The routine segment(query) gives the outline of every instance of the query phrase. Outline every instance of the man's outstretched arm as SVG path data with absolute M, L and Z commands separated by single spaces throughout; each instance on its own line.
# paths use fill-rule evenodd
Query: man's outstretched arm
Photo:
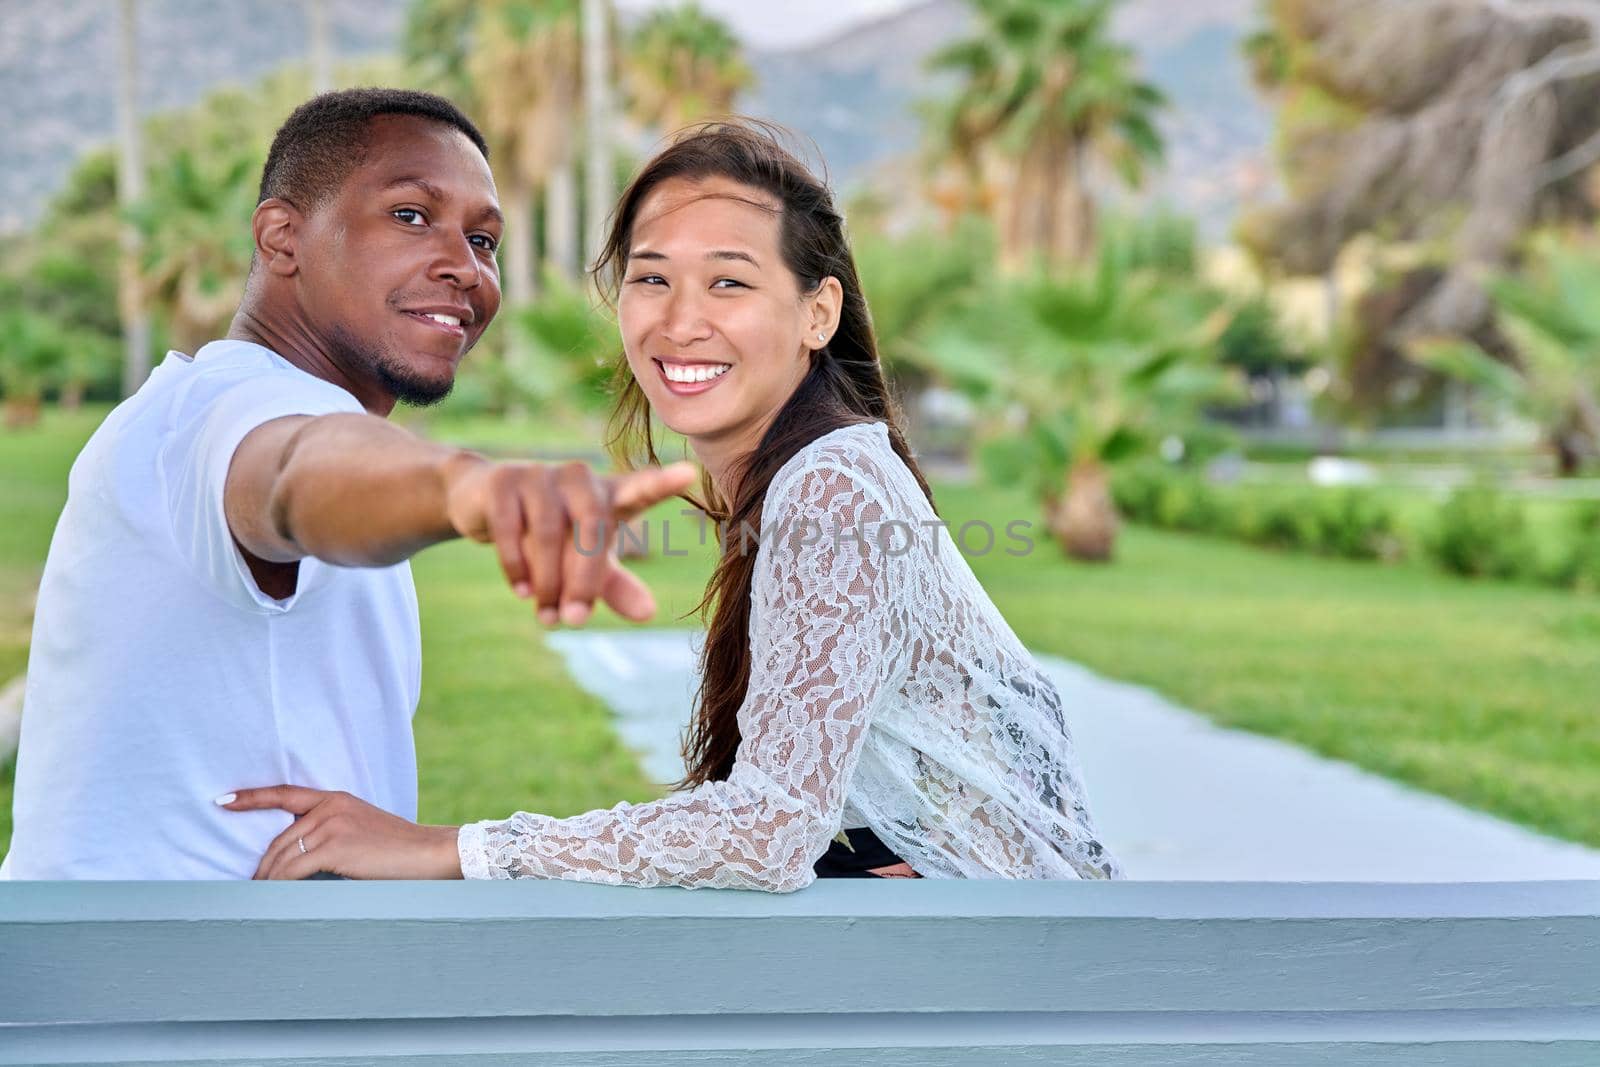
M 285 417 L 260 425 L 242 440 L 229 467 L 223 498 L 230 531 L 246 553 L 269 562 L 288 563 L 310 556 L 345 566 L 383 566 L 403 560 L 430 545 L 460 536 L 494 545 L 507 579 L 517 595 L 536 599 L 543 620 L 582 624 L 598 598 L 629 619 L 652 615 L 655 605 L 646 588 L 598 546 L 614 544 L 618 525 L 657 502 L 683 492 L 695 477 L 688 463 L 602 478 L 583 464 L 496 463 L 469 451 L 429 442 L 376 416 L 355 414 Z

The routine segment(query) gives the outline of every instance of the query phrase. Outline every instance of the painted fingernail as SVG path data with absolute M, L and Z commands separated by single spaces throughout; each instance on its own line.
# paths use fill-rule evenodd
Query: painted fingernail
M 564 624 L 571 626 L 582 626 L 589 618 L 591 614 L 591 609 L 588 605 L 574 602 L 564 605 L 561 610 L 561 619 Z
M 233 802 L 237 799 L 237 793 L 231 792 L 214 798 L 214 804 L 220 806 L 224 806 Z
M 514 594 L 519 598 L 525 599 L 531 596 L 531 585 L 527 582 L 516 582 L 513 587 Z
M 538 613 L 538 619 L 544 626 L 554 626 L 559 622 L 560 616 L 556 609 L 552 608 L 541 608 Z

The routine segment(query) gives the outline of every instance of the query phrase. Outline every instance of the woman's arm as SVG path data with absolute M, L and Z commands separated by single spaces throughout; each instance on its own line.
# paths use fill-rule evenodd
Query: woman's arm
M 299 878 L 322 869 L 352 877 L 541 877 L 619 884 L 733 887 L 789 892 L 811 883 L 812 865 L 839 828 L 845 794 L 872 711 L 897 682 L 909 654 L 898 561 L 876 544 L 877 524 L 885 519 L 879 494 L 851 471 L 819 466 L 789 477 L 773 516 L 806 523 L 807 538 L 768 541 L 761 550 L 753 591 L 751 679 L 739 717 L 742 741 L 731 777 L 648 804 L 625 804 L 564 819 L 529 813 L 460 828 L 457 868 L 439 843 L 447 828 L 414 827 L 395 817 L 354 811 L 346 799 L 327 807 L 328 820 L 315 819 L 317 803 L 269 849 L 261 877 Z M 230 809 L 281 805 L 260 801 L 261 790 L 240 793 Z M 335 795 L 308 791 L 296 803 Z M 413 859 L 396 861 L 397 849 Z
M 811 883 L 813 864 L 839 829 L 844 798 L 872 712 L 899 677 L 908 655 L 897 561 L 876 545 L 877 526 L 885 519 L 880 494 L 854 473 L 834 467 L 812 467 L 773 487 L 772 518 L 807 536 L 769 540 L 760 552 L 753 589 L 750 681 L 739 717 L 741 743 L 731 777 L 656 802 L 611 808 L 563 820 L 521 812 L 505 821 L 464 826 L 460 840 L 461 868 L 467 877 L 540 877 L 640 885 L 665 884 L 791 891 Z

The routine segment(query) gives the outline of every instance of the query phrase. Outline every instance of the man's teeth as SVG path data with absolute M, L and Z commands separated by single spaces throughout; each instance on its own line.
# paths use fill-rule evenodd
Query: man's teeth
M 425 313 L 425 316 L 437 322 L 452 327 L 460 327 L 460 319 L 454 316 L 432 313 Z
M 662 363 L 663 371 L 669 381 L 686 384 L 706 381 L 718 377 L 730 369 L 730 365 L 695 365 L 691 366 Z

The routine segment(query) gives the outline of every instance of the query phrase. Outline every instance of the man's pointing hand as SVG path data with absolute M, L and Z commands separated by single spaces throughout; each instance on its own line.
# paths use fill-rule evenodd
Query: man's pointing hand
M 447 475 L 447 514 L 455 530 L 465 538 L 494 545 L 508 582 L 519 597 L 535 599 L 541 622 L 581 625 L 590 618 L 596 598 L 627 619 L 642 621 L 654 615 L 656 604 L 646 585 L 618 564 L 614 550 L 620 526 L 655 504 L 685 492 L 695 479 L 695 466 L 686 462 L 611 476 L 596 475 L 586 464 L 575 462 L 554 466 L 535 463 L 499 463 L 464 454 Z

